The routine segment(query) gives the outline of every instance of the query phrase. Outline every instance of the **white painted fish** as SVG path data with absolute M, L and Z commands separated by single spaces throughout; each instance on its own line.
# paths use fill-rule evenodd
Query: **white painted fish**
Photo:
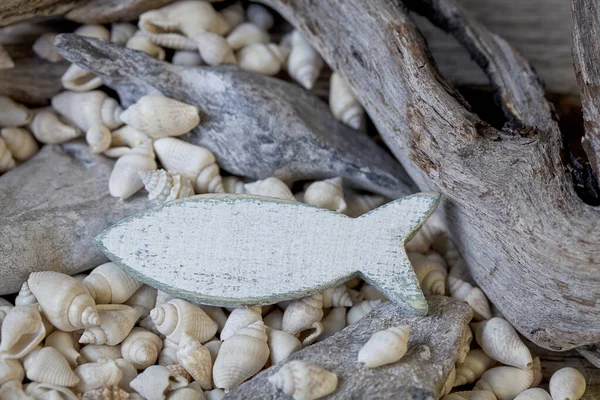
M 141 281 L 177 296 L 201 303 L 223 306 L 250 304 L 269 304 L 292 298 L 304 297 L 340 284 L 359 275 L 394 302 L 404 302 L 420 313 L 426 313 L 427 305 L 403 246 L 433 211 L 439 202 L 438 193 L 420 193 L 393 201 L 357 218 L 351 218 L 339 213 L 292 201 L 245 195 L 215 194 L 196 196 L 170 202 L 120 221 L 95 238 L 94 243 L 109 258 Z

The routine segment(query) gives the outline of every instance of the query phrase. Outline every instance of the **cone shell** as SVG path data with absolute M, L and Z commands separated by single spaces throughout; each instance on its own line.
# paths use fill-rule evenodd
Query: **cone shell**
M 179 362 L 192 377 L 196 381 L 198 381 L 203 390 L 207 390 L 212 388 L 212 359 L 209 351 L 206 347 L 202 346 L 200 342 L 191 336 L 184 333 L 181 338 L 178 351 L 177 352 L 177 358 Z
M 341 285 L 328 289 L 323 293 L 323 308 L 340 307 L 350 307 L 354 304 L 351 299 L 346 286 L 344 285 Z
M 271 364 L 274 365 L 288 358 L 293 353 L 301 349 L 303 344 L 293 335 L 287 332 L 271 328 L 267 329 L 268 343 L 270 354 Z
M 2 44 L 0 44 L 0 70 L 13 68 L 14 66 L 14 62 Z
M 24 388 L 26 394 L 30 396 L 34 399 L 71 400 L 79 400 L 79 399 L 72 390 L 66 387 L 58 385 L 53 384 L 34 382 L 32 382 L 27 384 Z M 89 399 L 90 398 L 83 398 L 89 400 Z
M 3 399 L 28 400 L 32 398 L 26 395 L 22 388 L 22 382 L 15 380 L 11 380 L 0 386 L 0 398 Z
M 39 150 L 39 146 L 31 133 L 26 128 L 4 128 L 0 131 L 0 135 L 4 140 L 13 157 L 17 161 L 22 162 L 27 160 L 33 156 Z
M 277 75 L 281 70 L 282 66 L 285 61 L 285 55 L 279 47 L 278 45 L 271 43 L 253 43 L 241 49 L 237 54 L 238 63 L 239 67 L 245 70 L 269 76 Z
M 488 300 L 483 292 L 479 288 L 471 286 L 471 284 L 453 276 L 448 276 L 448 286 L 450 295 L 457 300 L 465 302 L 473 309 L 475 319 L 479 321 L 492 318 L 492 314 Z
M 495 365 L 495 361 L 491 358 L 481 349 L 474 349 L 469 352 L 464 362 L 456 364 L 456 376 L 454 386 L 461 386 L 467 384 L 476 382 L 481 377 L 483 373 L 491 368 Z
M 23 368 L 18 360 L 8 358 L 0 357 L 0 386 L 7 382 L 11 380 L 16 380 L 20 382 L 24 379 L 25 375 Z
M 144 185 L 144 187 L 148 193 L 148 199 L 160 202 L 165 202 L 194 195 L 193 187 L 189 179 L 176 173 L 170 173 L 161 169 L 154 171 L 144 171 L 140 172 L 140 176 Z
M 53 384 L 61 386 L 72 387 L 78 384 L 80 380 L 77 376 L 71 369 L 68 362 L 59 351 L 52 347 L 47 347 L 43 348 L 39 347 L 29 353 L 25 358 L 23 362 L 24 369 L 26 373 L 27 378 L 32 381 Z
M 259 306 L 254 306 L 252 307 L 243 307 L 234 309 L 228 318 L 220 335 L 220 340 L 226 340 L 242 328 L 246 327 L 255 322 L 262 320 L 261 307 Z
M 474 390 L 472 391 L 465 391 L 452 393 L 442 397 L 442 400 L 497 400 L 496 396 L 492 392 L 480 390 Z
M 335 307 L 331 309 L 328 315 L 323 318 L 321 322 L 323 329 L 323 333 L 319 336 L 318 341 L 321 341 L 329 337 L 342 330 L 346 327 L 346 313 L 347 311 L 345 307 Z
M 534 389 L 529 389 L 522 392 L 514 399 L 516 400 L 553 400 L 551 396 L 544 390 L 540 388 L 532 388 Z
M 586 390 L 586 383 L 584 375 L 576 369 L 571 367 L 566 367 L 555 372 L 550 379 L 549 388 L 553 400 L 578 400 L 583 396 Z
M 160 60 L 164 60 L 166 56 L 165 50 L 161 47 L 151 42 L 149 37 L 145 35 L 138 31 L 132 36 L 127 40 L 126 47 L 135 50 L 141 51 L 150 55 Z
M 531 368 L 533 364 L 532 356 L 528 348 L 521 340 L 519 336 L 512 326 L 505 320 L 501 318 L 492 318 L 492 319 L 479 323 L 476 328 L 475 333 L 476 341 L 489 357 L 504 364 L 520 368 Z
M 203 65 L 203 61 L 198 51 L 195 48 L 194 51 L 179 50 L 175 52 L 173 56 L 171 61 L 173 65 L 192 66 L 198 66 Z
M 347 324 L 350 325 L 355 323 L 366 315 L 381 303 L 381 300 L 366 300 L 354 305 L 348 312 L 347 315 Z
M 268 10 L 264 7 L 257 4 L 253 3 L 248 6 L 246 11 L 247 17 L 252 23 L 267 31 L 273 26 L 274 22 L 274 18 Z
M 249 378 L 259 372 L 266 363 L 269 357 L 270 352 L 267 343 L 267 336 L 263 321 L 257 321 L 247 327 L 240 330 L 222 344 L 213 368 L 213 379 L 216 387 L 226 390 L 232 390 Z
M 329 105 L 334 117 L 349 126 L 358 130 L 364 128 L 365 120 L 365 114 L 364 110 L 359 102 L 356 98 L 352 90 L 337 73 L 332 73 L 330 80 Z
M 289 41 L 291 45 L 291 51 L 287 63 L 287 71 L 292 78 L 306 89 L 312 89 L 324 65 L 323 59 L 319 55 L 305 40 L 297 30 L 290 34 Z
M 242 194 L 246 193 L 244 181 L 240 178 L 235 176 L 228 176 L 222 178 L 222 183 L 225 193 L 238 194 Z
M 207 341 L 215 335 L 217 331 L 217 325 L 202 309 L 184 300 L 178 299 L 173 299 L 152 310 L 150 316 L 156 325 L 158 330 L 170 340 L 178 344 L 183 333 L 187 333 L 202 343 Z
M 33 115 L 32 111 L 23 105 L 15 102 L 11 98 L 4 96 L 0 96 L 0 126 L 7 127 L 18 127 L 27 125 L 31 122 Z
M 97 304 L 120 304 L 126 302 L 143 284 L 133 278 L 122 269 L 112 262 L 107 262 L 96 267 L 82 282 L 88 290 L 90 294 L 95 300 Z
M 358 217 L 390 201 L 391 200 L 383 196 L 375 195 L 365 195 L 353 192 L 349 193 L 351 194 L 345 195 L 345 199 L 347 206 L 345 214 L 352 217 Z
M 485 372 L 475 386 L 476 390 L 486 390 L 494 393 L 499 400 L 513 400 L 517 395 L 530 387 L 533 380 L 533 373 L 531 369 L 523 369 L 507 366 L 499 366 L 491 369 Z
M 96 362 L 104 358 L 111 359 L 118 359 L 122 357 L 121 350 L 121 346 L 117 345 L 118 346 L 101 345 L 89 344 L 84 346 L 80 349 L 80 353 L 83 358 L 85 362 Z
M 158 336 L 142 328 L 135 327 L 129 334 L 125 340 L 121 343 L 121 354 L 124 359 L 130 362 L 138 369 L 144 369 L 155 363 L 162 348 L 162 341 Z
M 230 31 L 230 24 L 224 19 L 222 15 L 215 11 L 211 4 L 207 2 L 189 1 L 179 1 L 157 9 L 148 11 L 140 14 L 138 26 L 146 32 L 155 33 L 162 33 L 178 31 L 189 37 L 205 31 L 213 32 L 219 35 L 223 35 Z
M 295 198 L 287 185 L 279 179 L 270 176 L 269 178 L 245 184 L 244 187 L 246 193 L 259 196 L 295 201 Z
M 318 366 L 300 361 L 295 360 L 289 362 L 284 365 L 274 374 L 268 378 L 269 382 L 278 389 L 291 396 L 296 400 L 318 399 L 332 393 L 336 390 L 338 382 L 337 375 Z
M 125 46 L 127 42 L 134 34 L 137 30 L 137 27 L 130 23 L 125 22 L 121 23 L 111 23 L 110 40 L 111 42 L 118 45 Z
M 294 334 L 297 334 L 304 330 L 310 329 L 313 323 L 321 321 L 323 317 L 323 295 L 320 293 L 294 301 L 285 310 L 282 323 L 282 329 L 287 332 Z
M 134 148 L 127 154 L 118 159 L 114 167 L 109 180 L 109 191 L 112 196 L 121 198 L 123 200 L 129 198 L 143 187 L 143 183 L 139 173 L 145 171 L 151 171 L 157 169 L 157 165 L 154 156 L 151 139 L 139 146 Z
M 100 318 L 100 326 L 86 328 L 78 342 L 82 343 L 101 344 L 116 345 L 122 342 L 132 329 L 139 316 L 139 312 L 135 309 L 125 305 L 115 304 L 110 304 L 106 305 L 98 305 L 97 308 Z
M 29 128 L 37 140 L 46 144 L 53 144 L 64 143 L 80 136 L 82 132 L 78 129 L 73 127 L 61 120 L 57 114 L 48 110 L 44 110 L 36 113 L 32 123 L 29 126 Z
M 5 172 L 15 167 L 16 163 L 6 143 L 2 137 L 0 137 L 0 173 Z
M 38 303 L 37 299 L 35 297 L 31 291 L 26 280 L 22 285 L 22 286 L 15 300 L 15 306 L 24 305 L 30 305 Z
M 245 20 L 245 11 L 243 7 L 239 1 L 226 7 L 220 11 L 220 13 L 230 26 L 231 31 L 238 26 Z
M 346 211 L 347 206 L 344 197 L 341 178 L 338 177 L 315 182 L 308 186 L 305 191 L 303 201 L 308 204 L 342 213 Z
M 358 356 L 358 361 L 365 364 L 366 367 L 373 368 L 397 362 L 404 356 L 407 350 L 410 330 L 410 326 L 404 326 L 392 327 L 388 329 L 376 332 L 359 351 Z
M 46 347 L 52 347 L 58 350 L 66 359 L 71 367 L 74 368 L 83 361 L 81 354 L 78 352 L 79 346 L 74 340 L 72 334 L 57 330 L 46 337 L 45 343 Z
M 155 365 L 147 368 L 131 382 L 131 387 L 140 394 L 149 400 L 158 399 L 164 399 L 166 392 L 178 389 L 188 385 L 188 381 L 184 378 L 163 366 Z
M 447 272 L 447 268 L 444 259 L 437 253 L 433 252 L 429 252 L 425 254 L 409 252 L 407 254 L 420 284 L 421 288 L 426 296 L 435 295 L 445 295 L 445 291 Z
M 232 31 L 231 31 L 227 37 L 227 41 L 231 48 L 236 51 L 252 44 L 260 43 L 263 44 L 269 43 L 270 37 L 266 31 L 258 26 L 250 22 L 246 22 L 239 25 Z
M 40 314 L 36 306 L 15 306 L 8 312 L 2 324 L 1 334 L 0 351 L 1 357 L 18 359 L 23 357 L 35 348 L 43 339 L 46 333 Z
M 76 388 L 77 392 L 86 392 L 92 390 L 118 385 L 122 377 L 121 370 L 114 359 L 103 359 L 96 362 L 83 364 L 77 367 L 74 372 L 80 379 L 80 381 Z
M 157 289 L 147 285 L 143 284 L 130 298 L 125 301 L 125 304 L 130 306 L 139 310 L 140 314 L 140 318 L 148 317 L 150 312 L 154 307 L 156 300 L 157 293 Z

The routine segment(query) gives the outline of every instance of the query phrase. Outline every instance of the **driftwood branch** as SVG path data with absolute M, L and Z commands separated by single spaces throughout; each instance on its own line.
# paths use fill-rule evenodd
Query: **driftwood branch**
M 2 0 L 0 3 L 0 27 L 10 25 L 22 21 L 37 17 L 41 17 L 55 15 L 61 15 L 67 12 L 79 4 L 83 3 L 86 0 L 40 0 L 34 1 L 12 0 Z

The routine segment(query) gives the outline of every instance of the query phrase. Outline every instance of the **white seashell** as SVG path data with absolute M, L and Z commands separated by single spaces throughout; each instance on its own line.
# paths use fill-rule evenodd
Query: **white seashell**
M 282 323 L 282 330 L 294 334 L 298 334 L 304 330 L 311 329 L 312 324 L 320 321 L 323 317 L 323 296 L 320 292 L 309 297 L 302 298 L 291 303 L 285 310 Z
M 14 67 L 14 62 L 2 44 L 0 44 L 0 70 L 6 69 L 10 69 Z
M 111 145 L 116 146 L 127 146 L 133 148 L 138 146 L 147 141 L 149 138 L 146 134 L 128 125 L 124 125 L 124 126 L 112 132 L 111 137 Z
M 158 336 L 162 339 L 164 338 L 164 334 L 163 336 L 157 328 L 156 325 L 150 316 L 149 314 L 148 316 L 139 321 L 139 326 L 150 331 Z
M 388 301 L 387 297 L 380 293 L 376 288 L 369 284 L 366 283 L 361 287 L 360 292 L 364 297 L 365 300 L 380 300 L 384 302 Z
M 248 183 L 244 185 L 245 192 L 248 194 L 266 197 L 277 198 L 285 200 L 290 200 L 294 201 L 295 199 L 288 186 L 282 181 L 274 177 L 270 177 L 263 180 L 259 180 L 254 182 Z
M 170 173 L 162 169 L 154 171 L 142 171 L 139 173 L 150 200 L 155 200 L 162 203 L 181 198 L 192 196 L 194 195 L 193 188 L 191 182 L 188 178 L 184 177 L 177 173 Z
M 11 380 L 0 386 L 0 399 L 21 400 L 32 400 L 32 397 L 28 395 L 23 391 L 21 382 L 17 380 Z
M 371 337 L 359 351 L 358 356 L 358 361 L 365 364 L 366 367 L 373 368 L 397 362 L 404 356 L 407 350 L 408 346 L 410 327 L 407 325 L 388 328 L 377 332 L 371 336 Z
M 76 394 L 70 389 L 63 386 L 52 384 L 35 382 L 31 382 L 24 386 L 25 393 L 32 397 L 28 397 L 38 400 L 79 400 Z M 89 397 L 84 397 L 83 400 L 89 400 Z
M 324 208 L 342 213 L 346 211 L 347 206 L 344 197 L 342 185 L 342 178 L 336 177 L 337 178 L 326 179 L 326 180 L 314 182 L 307 187 L 304 193 L 304 202 L 321 208 Z
M 64 143 L 80 136 L 82 132 L 78 129 L 73 127 L 61 120 L 57 114 L 48 110 L 44 110 L 35 114 L 33 121 L 28 127 L 31 131 L 37 140 L 43 143 L 50 144 Z
M 274 374 L 268 378 L 269 382 L 278 389 L 283 391 L 286 394 L 292 396 L 294 400 L 307 400 L 318 399 L 334 392 L 337 387 L 338 381 L 337 375 L 318 366 L 301 361 L 294 360 L 285 364 Z
M 143 284 L 136 280 L 111 261 L 97 266 L 82 282 L 88 290 L 90 294 L 97 304 L 119 304 L 123 303 L 133 295 Z
M 62 354 L 56 349 L 52 347 L 46 347 L 44 348 L 38 347 L 33 350 L 24 358 L 23 363 L 27 378 L 32 381 L 53 384 L 61 386 L 72 387 L 76 385 L 80 382 L 79 378 L 71 369 L 68 362 Z
M 260 27 L 250 22 L 245 22 L 236 27 L 227 37 L 227 41 L 231 48 L 236 51 L 252 44 L 261 43 L 269 43 L 270 37 L 266 31 Z
M 162 347 L 162 341 L 158 336 L 144 329 L 135 326 L 129 334 L 121 344 L 121 354 L 124 359 L 130 362 L 138 369 L 144 369 L 156 362 Z
M 238 63 L 239 67 L 245 70 L 269 76 L 277 75 L 280 71 L 285 60 L 285 56 L 277 44 L 270 43 L 252 43 L 243 48 L 237 53 Z
M 125 46 L 127 42 L 134 34 L 137 30 L 136 26 L 130 23 L 124 22 L 120 23 L 111 23 L 110 40 L 111 42 L 118 45 Z
M 425 254 L 410 252 L 406 253 L 412 265 L 423 292 L 426 296 L 435 295 L 445 295 L 445 283 L 447 275 L 447 269 L 444 259 L 437 253 L 433 252 L 429 252 Z
M 206 347 L 202 346 L 200 342 L 188 334 L 184 333 L 181 337 L 177 354 L 177 358 L 179 362 L 192 377 L 196 382 L 197 380 L 202 388 L 203 389 L 207 390 L 212 388 L 212 360 L 210 352 Z
M 129 38 L 126 44 L 126 47 L 135 50 L 141 51 L 150 55 L 160 60 L 164 60 L 166 56 L 165 50 L 162 47 L 158 46 L 151 42 L 149 38 L 140 31 L 137 31 L 134 35 Z
M 227 64 L 238 64 L 232 48 L 230 46 L 225 38 L 214 33 L 208 32 L 203 32 L 195 35 L 191 38 L 197 43 L 199 53 L 205 63 L 212 66 Z
M 345 307 L 335 307 L 331 309 L 328 315 L 323 318 L 321 322 L 323 327 L 323 331 L 317 340 L 321 341 L 329 337 L 342 330 L 346 327 L 346 313 L 347 311 Z
M 481 347 L 485 353 L 493 359 L 507 365 L 522 368 L 531 368 L 533 364 L 532 356 L 528 348 L 521 340 L 518 334 L 510 324 L 510 323 L 501 318 L 492 318 L 492 319 L 478 323 L 475 330 L 475 337 L 477 342 Z
M 312 89 L 319 76 L 324 64 L 323 60 L 319 54 L 308 44 L 299 31 L 295 30 L 284 41 L 290 41 L 291 49 L 287 62 L 287 71 L 292 78 L 306 89 Z
M 137 370 L 132 363 L 122 358 L 119 358 L 114 360 L 121 371 L 122 377 L 118 384 L 120 388 L 128 392 L 134 391 L 133 390 L 130 385 L 131 381 L 138 376 Z
M 280 308 L 275 308 L 275 309 L 264 317 L 263 320 L 266 326 L 275 329 L 280 330 L 282 329 L 283 313 Z
M 15 306 L 24 305 L 32 305 L 38 303 L 37 299 L 35 297 L 31 291 L 26 280 L 22 285 L 22 286 L 18 294 L 15 299 Z
M 381 300 L 366 300 L 356 304 L 348 311 L 347 316 L 347 326 L 355 323 L 366 315 L 372 310 L 378 306 L 381 302 Z
M 236 176 L 227 176 L 222 178 L 222 183 L 225 193 L 238 194 L 242 194 L 246 193 L 244 185 L 245 185 L 244 181 L 240 178 Z
M 219 389 L 214 389 L 210 391 L 205 391 L 204 394 L 206 400 L 219 400 L 223 399 L 226 395 L 226 394 L 223 390 Z
M 148 140 L 141 145 L 132 149 L 131 151 L 117 160 L 109 178 L 109 192 L 114 197 L 118 197 L 124 200 L 130 197 L 145 186 L 144 185 L 139 172 L 156 170 L 157 166 L 152 146 L 152 140 Z
M 16 163 L 6 143 L 2 137 L 0 137 L 0 173 L 5 172 L 15 167 Z
M 176 390 L 169 393 L 166 399 L 169 400 L 206 400 L 202 393 L 186 387 L 187 388 L 181 388 Z
M 141 319 L 142 318 L 148 317 L 150 312 L 154 307 L 156 300 L 157 293 L 157 289 L 154 288 L 148 285 L 143 284 L 124 304 L 128 305 L 139 310 Z
M 18 360 L 8 358 L 0 357 L 0 386 L 9 381 L 12 380 L 22 381 L 25 377 L 25 373 L 21 364 Z
M 148 367 L 131 382 L 131 387 L 148 400 L 164 400 L 166 392 L 185 387 L 188 385 L 188 381 L 184 378 L 163 366 L 157 365 Z
M 32 47 L 33 51 L 42 59 L 46 60 L 52 63 L 62 62 L 63 58 L 58 52 L 54 46 L 54 41 L 58 33 L 47 32 L 38 37 L 34 43 Z
M 264 7 L 260 5 L 256 4 L 250 4 L 246 11 L 247 16 L 250 21 L 264 30 L 267 31 L 272 27 L 274 23 L 274 19 L 271 13 Z
M 271 364 L 274 365 L 288 358 L 293 353 L 301 349 L 303 344 L 293 335 L 287 332 L 271 328 L 267 330 L 268 340 L 268 344 L 270 352 L 270 356 Z
M 576 369 L 571 367 L 566 367 L 555 372 L 552 376 L 549 383 L 549 389 L 553 400 L 578 400 L 583 396 L 586 390 L 586 380 L 582 373 Z
M 109 359 L 118 359 L 122 357 L 121 345 L 114 346 L 89 344 L 84 346 L 80 349 L 80 353 L 84 360 L 83 364 L 84 363 L 96 362 L 104 358 Z
M 458 300 L 466 302 L 473 310 L 475 320 L 483 320 L 493 318 L 488 300 L 483 292 L 479 288 L 471 286 L 471 284 L 456 277 L 450 276 L 448 278 L 448 285 L 450 296 Z
M 522 392 L 513 400 L 553 400 L 551 396 L 544 390 L 539 388 L 532 388 L 534 389 L 529 389 Z
M 222 193 L 224 192 L 219 169 L 214 154 L 210 151 L 202 147 L 194 145 L 178 139 L 172 138 L 162 138 L 154 141 L 154 148 L 161 163 L 169 172 L 176 172 L 190 179 L 194 185 L 194 189 L 197 194 L 208 193 Z
M 58 350 L 66 359 L 71 367 L 74 368 L 83 361 L 81 354 L 78 351 L 79 346 L 74 341 L 73 336 L 69 333 L 58 330 L 56 330 L 46 337 L 45 344 Z
M 446 379 L 443 384 L 439 394 L 439 396 L 443 396 L 448 394 L 452 391 L 454 380 L 455 382 L 456 371 L 456 367 L 454 366 L 450 371 Z
M 167 302 L 176 298 L 176 297 L 170 294 L 160 290 L 157 290 L 157 294 L 154 308 L 159 306 Z
M 203 65 L 203 60 L 199 53 L 195 48 L 194 51 L 190 51 L 180 50 L 175 52 L 173 56 L 171 61 L 173 65 L 192 66 L 198 66 Z
M 187 333 L 202 343 L 207 341 L 216 334 L 218 326 L 202 309 L 195 305 L 184 300 L 178 299 L 173 299 L 153 309 L 150 314 L 151 318 L 155 323 L 158 330 L 170 340 L 178 344 L 183 333 Z
M 365 195 L 354 192 L 350 192 L 352 193 L 345 195 L 345 199 L 347 207 L 345 214 L 352 217 L 358 217 L 390 201 L 391 200 L 383 196 L 375 195 Z
M 26 128 L 4 128 L 0 131 L 0 135 L 4 140 L 14 159 L 21 162 L 25 161 L 32 157 L 39 149 L 38 145 L 32 134 Z
M 491 358 L 481 349 L 474 349 L 469 352 L 464 362 L 456 364 L 456 376 L 454 386 L 461 386 L 467 384 L 476 382 L 481 377 L 483 373 L 491 368 L 495 365 L 495 361 Z
M 80 343 L 117 345 L 123 341 L 131 331 L 139 316 L 139 311 L 129 306 L 118 304 L 105 304 L 96 306 L 100 317 L 100 325 L 86 328 L 79 340 Z
M 352 90 L 337 73 L 332 73 L 330 80 L 329 105 L 333 116 L 347 125 L 358 130 L 364 129 L 365 121 L 365 113 L 363 108 L 355 96 Z
M 226 340 L 242 328 L 244 328 L 257 321 L 262 321 L 261 306 L 252 306 L 250 307 L 243 307 L 234 309 L 227 320 L 223 329 L 220 335 L 220 340 Z
M 474 390 L 466 392 L 468 391 L 456 392 L 445 396 L 440 400 L 497 400 L 496 396 L 492 392 L 481 390 Z
M 138 25 L 143 31 L 151 33 L 162 33 L 178 31 L 189 37 L 204 32 L 212 32 L 219 35 L 223 35 L 230 31 L 230 26 L 220 13 L 216 12 L 210 3 L 203 1 L 179 1 L 157 9 L 148 11 L 140 15 Z
M 485 372 L 475 386 L 475 389 L 482 390 L 486 390 L 494 393 L 499 400 L 512 400 L 521 392 L 529 388 L 533 380 L 533 372 L 529 369 L 524 369 L 508 366 L 499 366 L 491 369 Z
M 350 289 L 349 287 L 348 292 L 353 303 L 354 304 L 367 300 L 364 295 L 364 294 L 358 291 L 359 290 Z
M 208 350 L 211 356 L 212 363 L 213 365 L 215 361 L 221 346 L 222 345 L 222 341 L 218 340 L 215 339 L 208 342 L 203 345 L 205 346 Z
M 0 126 L 9 127 L 15 127 L 24 126 L 30 123 L 33 117 L 32 111 L 23 105 L 18 103 L 17 103 L 8 97 L 4 96 L 0 96 Z
M 131 151 L 131 148 L 124 146 L 121 146 L 117 147 L 112 147 L 103 152 L 102 154 L 107 157 L 117 159 L 127 154 Z
M 531 368 L 534 374 L 534 380 L 531 386 L 531 387 L 535 387 L 539 386 L 543 378 L 542 367 L 541 365 L 541 361 L 539 357 L 534 357 L 533 360 L 533 364 L 532 368 Z
M 82 364 L 75 369 L 74 373 L 79 377 L 80 381 L 76 389 L 77 392 L 86 392 L 92 390 L 118 385 L 122 377 L 121 370 L 114 359 L 102 359 L 97 362 Z
M 200 304 L 198 306 L 214 321 L 217 323 L 218 327 L 217 332 L 221 332 L 224 327 L 226 322 L 228 318 L 225 313 L 221 307 L 208 306 Z
M 33 350 L 43 339 L 46 333 L 40 313 L 37 306 L 15 306 L 8 311 L 2 325 L 1 334 L 2 339 L 0 342 L 0 353 L 2 358 L 8 358 L 17 359 L 21 358 Z
M 185 368 L 180 364 L 170 364 L 172 365 L 167 365 L 166 367 L 173 372 L 185 378 L 188 382 L 193 380 L 192 379 L 192 378 Z
M 178 344 L 173 342 L 170 340 L 165 338 L 163 341 L 163 347 L 159 355 L 158 364 L 165 366 L 179 363 L 178 362 L 177 353 L 179 346 Z
M 257 321 L 247 327 L 240 330 L 222 344 L 213 368 L 213 380 L 216 387 L 227 391 L 235 388 L 247 379 L 259 372 L 266 363 L 269 357 L 270 352 L 267 342 L 267 335 L 263 321 Z
M 68 90 L 76 92 L 87 92 L 98 88 L 104 84 L 101 77 L 97 76 L 92 72 L 81 67 L 75 64 L 72 64 L 61 77 L 61 82 L 63 87 Z
M 106 28 L 101 25 L 93 24 L 89 24 L 87 25 L 83 25 L 77 28 L 73 33 L 77 34 L 82 36 L 104 40 L 109 40 L 110 36 L 110 32 Z
M 165 48 L 181 50 L 190 50 L 188 51 L 196 50 L 196 43 L 192 40 L 185 36 L 177 33 L 162 33 L 158 34 L 146 32 L 142 31 L 140 34 L 145 36 L 154 44 L 161 47 Z
M 226 7 L 220 11 L 220 13 L 230 26 L 230 30 L 233 30 L 245 20 L 245 11 L 243 7 L 239 1 L 235 3 Z
M 348 288 L 344 284 L 328 289 L 323 292 L 323 308 L 340 307 L 352 307 L 353 303 L 348 292 Z

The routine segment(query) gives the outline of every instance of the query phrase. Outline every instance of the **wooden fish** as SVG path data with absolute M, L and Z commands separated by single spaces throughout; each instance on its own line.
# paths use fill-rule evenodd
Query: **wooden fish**
M 426 313 L 427 305 L 403 246 L 434 210 L 439 200 L 438 193 L 419 193 L 386 204 L 358 218 L 354 218 L 294 201 L 246 195 L 216 194 L 196 196 L 174 201 L 127 218 L 107 229 L 94 239 L 94 244 L 109 258 L 139 280 L 168 293 L 197 302 L 222 306 L 275 303 L 283 300 L 307 296 L 340 284 L 360 275 L 392 301 L 405 302 L 417 312 Z

